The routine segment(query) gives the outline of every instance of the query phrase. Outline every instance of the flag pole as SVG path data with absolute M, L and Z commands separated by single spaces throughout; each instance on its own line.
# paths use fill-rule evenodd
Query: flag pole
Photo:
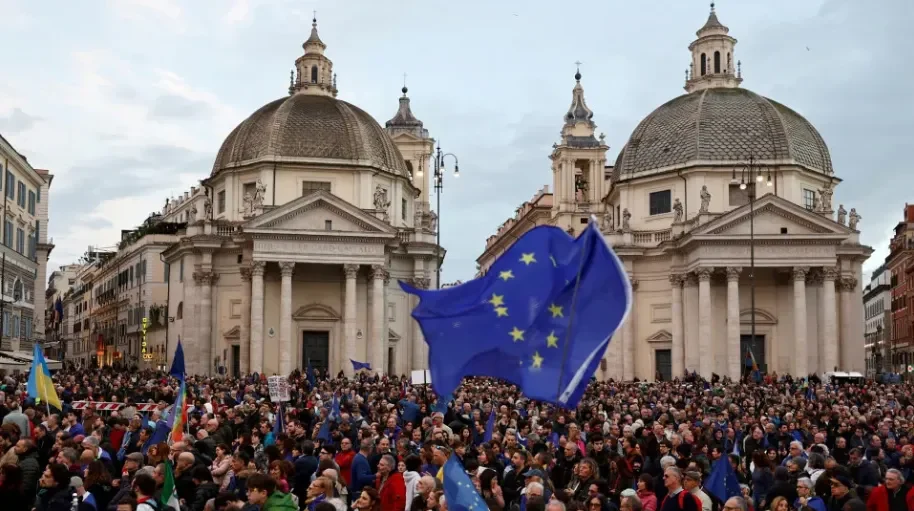
M 568 326 L 566 331 L 565 340 L 560 368 L 556 398 L 560 398 L 563 391 L 563 380 L 565 367 L 569 353 L 569 347 L 572 333 L 572 329 L 576 308 L 576 306 L 587 249 L 587 241 L 586 237 L 581 252 L 581 256 L 575 280 L 575 286 L 573 291 Z M 596 220 L 592 215 L 588 227 L 589 229 Z

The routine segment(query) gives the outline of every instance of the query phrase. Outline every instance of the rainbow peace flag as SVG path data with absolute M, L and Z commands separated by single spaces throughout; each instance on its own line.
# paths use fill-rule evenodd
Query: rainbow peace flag
M 183 441 L 184 433 L 184 429 L 187 423 L 186 383 L 182 377 L 180 383 L 180 389 L 174 405 L 170 419 L 172 421 L 170 439 L 171 443 L 179 442 Z

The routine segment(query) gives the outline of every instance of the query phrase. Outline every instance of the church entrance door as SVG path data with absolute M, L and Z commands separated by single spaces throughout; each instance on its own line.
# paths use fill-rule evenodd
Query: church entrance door
M 316 370 L 320 369 L 322 372 L 326 372 L 329 366 L 329 331 L 304 331 L 302 335 L 302 354 L 301 369 L 306 369 L 309 365 Z
M 747 362 L 749 351 L 754 355 L 755 361 L 758 366 L 760 372 L 764 375 L 767 371 L 767 365 L 765 357 L 765 336 L 756 334 L 754 340 L 752 335 L 740 335 L 740 344 L 741 362 L 743 366 L 743 372 L 751 371 L 751 362 Z

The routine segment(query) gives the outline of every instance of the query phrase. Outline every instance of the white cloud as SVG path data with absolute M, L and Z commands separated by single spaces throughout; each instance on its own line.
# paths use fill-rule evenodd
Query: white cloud
M 123 16 L 131 19 L 142 20 L 150 14 L 155 14 L 173 20 L 178 20 L 182 18 L 183 10 L 179 4 L 172 0 L 117 0 L 111 3 L 118 8 L 118 12 Z
M 235 0 L 233 3 L 231 8 L 225 17 L 225 21 L 229 24 L 237 24 L 248 20 L 250 14 L 251 8 L 249 0 Z

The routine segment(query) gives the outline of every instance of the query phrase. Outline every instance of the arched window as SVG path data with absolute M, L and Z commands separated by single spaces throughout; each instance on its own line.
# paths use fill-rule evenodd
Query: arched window
M 317 66 L 312 66 L 311 71 L 311 83 L 317 83 L 318 81 L 318 70 Z
M 707 61 L 706 54 L 702 53 L 700 57 L 700 75 L 702 76 L 706 75 L 707 71 Z
M 720 73 L 721 71 L 721 56 L 719 51 L 715 51 L 714 54 L 714 73 Z
M 183 301 L 178 303 L 176 314 L 176 319 L 182 319 L 183 317 Z

